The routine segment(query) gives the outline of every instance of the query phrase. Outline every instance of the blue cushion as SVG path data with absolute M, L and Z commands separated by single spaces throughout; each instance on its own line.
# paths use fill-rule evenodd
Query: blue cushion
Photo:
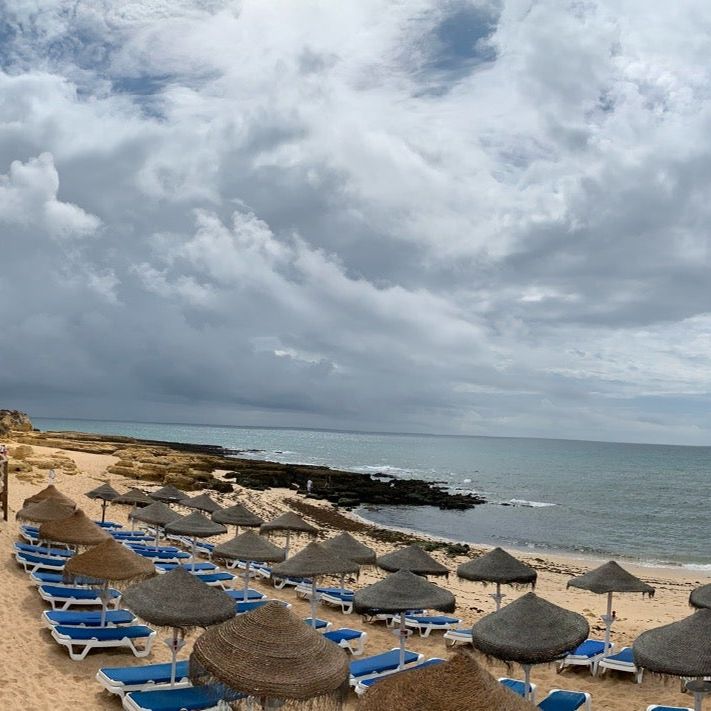
M 426 660 L 416 665 L 415 665 L 396 673 L 405 673 L 411 671 L 416 671 L 425 668 L 443 663 L 443 659 L 435 658 Z M 374 678 L 368 679 L 361 682 L 362 685 L 369 687 L 380 681 L 386 677 L 376 677 Z
M 605 658 L 610 660 L 632 664 L 634 664 L 633 651 L 631 647 L 626 647 L 618 653 Z
M 197 578 L 205 583 L 214 582 L 235 580 L 235 576 L 225 572 L 211 573 L 200 573 L 200 571 L 195 571 Z
M 24 552 L 18 552 L 17 555 L 19 561 L 33 565 L 48 568 L 57 568 L 62 569 L 65 563 L 65 559 L 53 558 L 49 558 Z
M 461 622 L 460 618 L 456 618 L 445 616 L 416 616 L 406 615 L 406 619 L 415 621 L 421 624 L 431 624 L 438 625 L 455 624 Z
M 69 558 L 75 554 L 68 549 L 56 548 L 35 545 L 18 542 L 14 544 L 16 550 L 43 556 L 51 556 L 65 558 Z
M 94 628 L 74 627 L 59 625 L 55 627 L 58 634 L 69 636 L 73 640 L 88 640 L 95 639 L 100 641 L 113 640 L 119 640 L 125 638 L 134 639 L 148 637 L 153 632 L 150 628 L 141 625 L 126 627 L 102 627 Z
M 248 601 L 236 602 L 235 607 L 235 613 L 240 614 L 252 611 L 253 610 L 266 604 L 270 600 L 264 599 L 259 600 L 254 600 Z
M 392 670 L 398 668 L 400 657 L 400 650 L 392 650 L 383 653 L 362 659 L 350 662 L 350 672 L 351 676 L 356 678 L 367 674 Z M 405 656 L 405 664 L 416 662 L 419 655 L 406 649 Z
M 525 681 L 508 678 L 500 680 L 501 684 L 520 696 L 524 696 L 525 690 Z M 529 687 L 531 686 L 529 682 Z
M 589 639 L 584 642 L 571 653 L 572 655 L 590 658 L 598 655 L 604 652 L 605 645 L 604 642 L 596 640 Z
M 257 590 L 249 588 L 247 591 L 246 599 L 244 593 L 244 589 L 234 590 L 230 590 L 226 591 L 226 594 L 236 601 L 254 600 L 258 600 L 264 598 L 264 594 Z
M 316 618 L 314 626 L 312 623 L 312 618 L 309 617 L 304 619 L 304 622 L 308 625 L 318 630 L 324 628 L 328 627 L 329 623 L 327 620 Z
M 60 587 L 49 585 L 42 585 L 39 589 L 49 596 L 62 599 L 68 598 L 85 600 L 96 599 L 100 599 L 99 591 L 95 589 L 79 588 Z M 109 598 L 114 599 L 121 595 L 116 589 L 108 589 Z
M 661 706 L 657 705 L 652 707 L 651 706 L 651 711 L 692 711 L 687 707 L 679 707 Z
M 328 639 L 336 643 L 357 639 L 361 637 L 364 633 L 361 631 L 348 628 L 343 628 L 331 631 L 326 631 L 323 636 Z
M 45 617 L 55 625 L 76 626 L 80 625 L 94 627 L 99 627 L 101 624 L 101 611 L 47 611 Z M 114 625 L 124 625 L 132 623 L 135 618 L 133 614 L 126 610 L 107 610 L 105 616 L 105 621 Z
M 131 697 L 138 707 L 147 711 L 199 711 L 215 706 L 221 695 L 208 687 L 201 686 L 181 689 L 174 689 L 137 692 L 130 692 L 127 696 Z
M 584 694 L 579 692 L 564 691 L 560 690 L 551 693 L 542 701 L 537 706 L 544 711 L 575 711 L 581 707 L 585 702 L 586 698 Z
M 152 683 L 169 683 L 171 679 L 171 663 L 166 663 L 139 666 L 119 667 L 107 667 L 100 670 L 111 681 L 122 684 L 127 686 Z M 176 663 L 176 680 L 188 677 L 189 665 L 188 660 L 181 660 Z

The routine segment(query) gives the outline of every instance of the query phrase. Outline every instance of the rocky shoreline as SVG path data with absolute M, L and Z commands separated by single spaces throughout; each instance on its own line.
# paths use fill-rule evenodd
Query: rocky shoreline
M 26 428 L 13 431 L 13 438 L 22 444 L 52 447 L 65 450 L 112 455 L 118 460 L 107 468 L 109 472 L 135 479 L 164 484 L 170 483 L 184 490 L 210 489 L 227 494 L 233 490 L 232 482 L 247 488 L 260 491 L 272 488 L 288 488 L 305 493 L 309 480 L 312 485 L 308 497 L 328 501 L 339 508 L 352 509 L 361 505 L 432 506 L 442 509 L 466 510 L 487 502 L 484 498 L 473 494 L 452 493 L 437 483 L 416 479 L 398 479 L 384 474 L 349 472 L 321 466 L 290 464 L 240 457 L 240 450 L 228 450 L 220 446 L 138 439 L 130 437 L 76 432 L 45 432 Z M 21 472 L 23 467 L 20 461 L 14 471 Z

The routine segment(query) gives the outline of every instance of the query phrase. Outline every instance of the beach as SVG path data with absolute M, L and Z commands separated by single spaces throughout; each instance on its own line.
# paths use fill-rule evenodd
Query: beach
M 13 517 L 23 500 L 47 484 L 47 468 L 24 466 L 25 471 L 10 474 L 9 490 L 10 520 L 1 526 L 0 551 L 4 573 L 0 587 L 3 603 L 0 612 L 5 637 L 4 682 L 0 687 L 0 701 L 8 705 L 21 698 L 26 706 L 40 711 L 77 709 L 121 709 L 120 700 L 103 691 L 93 678 L 100 667 L 168 660 L 168 649 L 156 642 L 150 660 L 138 660 L 126 653 L 91 653 L 83 662 L 71 662 L 64 648 L 54 643 L 39 617 L 46 607 L 11 553 L 19 528 Z M 645 600 L 639 595 L 616 595 L 614 605 L 617 616 L 612 638 L 618 648 L 631 643 L 641 631 L 683 618 L 689 614 L 688 595 L 693 588 L 708 581 L 703 573 L 681 568 L 655 568 L 625 565 L 629 570 L 657 588 L 655 598 Z M 559 676 L 553 665 L 534 667 L 532 681 L 537 684 L 539 700 L 551 688 L 584 690 L 591 694 L 593 708 L 611 711 L 642 710 L 654 702 L 688 707 L 692 698 L 679 692 L 679 681 L 665 681 L 646 674 L 641 686 L 634 683 L 630 675 L 611 673 L 595 679 L 586 670 L 567 670 Z M 386 552 L 395 548 L 379 528 L 365 524 L 327 502 L 304 498 L 291 489 L 273 488 L 263 491 L 241 488 L 237 478 L 233 493 L 208 493 L 224 505 L 242 502 L 266 520 L 285 510 L 294 510 L 319 528 L 322 539 L 345 527 L 379 552 Z M 119 461 L 114 455 L 32 446 L 32 458 L 49 460 L 58 456 L 69 458 L 74 465 L 58 469 L 55 484 L 93 518 L 100 516 L 100 503 L 83 495 L 105 480 L 120 491 L 134 485 L 151 490 L 158 485 L 107 471 Z M 522 553 L 517 556 L 537 569 L 539 575 L 536 592 L 546 599 L 586 616 L 594 636 L 598 636 L 604 631 L 599 619 L 605 604 L 604 598 L 581 590 L 566 590 L 567 580 L 599 564 L 599 560 Z M 432 554 L 452 571 L 449 578 L 434 581 L 451 589 L 457 600 L 456 614 L 467 626 L 493 610 L 492 589 L 457 579 L 454 570 L 467 556 L 449 556 L 444 548 Z M 357 615 L 346 616 L 319 605 L 319 615 L 339 626 L 355 627 L 367 631 L 366 655 L 392 648 L 397 642 L 391 631 L 381 624 L 364 624 Z M 427 639 L 414 635 L 407 646 L 426 655 L 446 657 L 451 651 L 436 631 Z M 309 603 L 298 599 L 292 589 L 274 591 L 266 583 L 254 581 L 254 587 L 293 604 L 295 614 L 305 617 L 309 612 Z M 520 669 L 481 660 L 495 676 L 521 676 Z M 358 588 L 376 581 L 383 574 L 366 568 L 352 584 Z M 110 506 L 106 517 L 125 524 L 128 507 Z M 521 592 L 504 589 L 508 602 Z M 347 709 L 356 709 L 356 697 L 352 694 Z M 225 471 L 214 471 L 213 476 L 219 479 Z M 188 637 L 188 648 L 197 632 Z

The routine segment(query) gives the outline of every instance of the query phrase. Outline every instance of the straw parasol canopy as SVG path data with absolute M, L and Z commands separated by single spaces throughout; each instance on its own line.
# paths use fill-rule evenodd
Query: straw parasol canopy
M 502 685 L 470 656 L 459 653 L 446 662 L 419 670 L 407 670 L 380 681 L 369 689 L 358 704 L 358 711 L 380 711 L 384 709 L 407 709 L 411 711 L 493 711 L 534 711 L 536 707 Z
M 537 571 L 519 560 L 501 548 L 497 547 L 479 557 L 461 564 L 457 569 L 458 577 L 475 582 L 515 585 L 530 585 L 535 587 L 537 579 Z
M 122 603 L 135 614 L 150 624 L 166 627 L 185 629 L 197 626 L 205 627 L 226 621 L 234 616 L 234 602 L 224 591 L 209 586 L 183 568 L 177 567 L 167 573 L 156 576 L 149 580 L 133 585 L 125 591 L 122 597 Z
M 568 654 L 587 638 L 590 626 L 583 616 L 558 606 L 539 597 L 534 593 L 527 593 L 497 612 L 489 614 L 472 626 L 472 642 L 474 647 L 489 656 L 508 662 L 517 662 L 525 666 L 535 664 L 552 662 Z
M 283 561 L 285 557 L 285 550 L 278 547 L 265 538 L 251 531 L 247 531 L 225 543 L 217 545 L 213 550 L 212 555 L 213 559 L 218 558 L 224 558 L 244 561 L 277 562 Z
M 711 646 L 708 642 L 711 638 L 711 609 L 699 609 L 685 619 L 644 632 L 633 643 L 633 652 L 635 665 L 663 675 L 686 677 L 705 677 L 711 675 Z
M 161 527 L 165 526 L 169 523 L 178 519 L 182 518 L 180 514 L 171 509 L 164 503 L 156 501 L 142 509 L 131 513 L 130 517 L 138 521 L 151 525 Z
M 390 612 L 395 613 L 415 609 L 428 609 L 451 613 L 455 608 L 455 597 L 451 592 L 432 583 L 420 576 L 406 570 L 402 570 L 388 575 L 385 579 L 357 591 L 354 597 L 354 609 L 359 613 L 367 613 L 377 611 L 386 613 Z
M 655 592 L 654 588 L 627 571 L 614 561 L 610 561 L 595 569 L 568 581 L 568 587 L 573 587 L 590 591 L 597 594 L 607 594 L 607 612 L 601 617 L 606 626 L 604 646 L 605 654 L 610 649 L 611 629 L 616 617 L 612 609 L 614 593 L 639 593 L 653 597 Z
M 359 565 L 351 560 L 338 557 L 324 548 L 322 544 L 311 542 L 303 549 L 283 562 L 272 566 L 272 576 L 277 577 L 314 577 L 326 575 L 337 575 L 358 572 Z
M 711 608 L 711 584 L 707 584 L 694 589 L 691 593 L 689 600 L 690 605 L 698 609 Z
M 654 597 L 655 589 L 627 571 L 614 561 L 610 561 L 595 569 L 568 581 L 568 587 L 574 587 L 590 591 L 597 594 L 617 593 L 640 593 Z
M 354 561 L 360 565 L 375 564 L 376 560 L 376 554 L 374 550 L 359 541 L 347 532 L 343 532 L 338 535 L 323 541 L 322 547 L 334 555 Z
M 188 536 L 194 538 L 206 538 L 226 533 L 227 531 L 226 527 L 213 521 L 200 512 L 196 511 L 185 516 L 177 518 L 166 525 L 164 530 L 168 533 Z
M 182 503 L 189 495 L 172 485 L 167 485 L 149 494 L 152 499 L 167 503 Z
M 147 506 L 155 502 L 144 491 L 134 487 L 124 493 L 119 495 L 111 501 L 112 504 L 117 504 L 137 506 Z
M 401 570 L 406 570 L 421 575 L 431 575 L 440 576 L 449 574 L 449 570 L 433 558 L 419 546 L 413 544 L 377 558 L 377 566 L 389 572 L 395 572 Z
M 187 507 L 208 513 L 213 514 L 222 510 L 222 506 L 215 501 L 207 494 L 201 494 L 194 497 L 183 500 L 181 504 Z
M 212 519 L 217 522 L 227 525 L 233 525 L 239 527 L 260 527 L 264 522 L 262 519 L 240 503 L 230 507 L 217 511 L 212 515 Z
M 75 509 L 74 505 L 65 503 L 59 499 L 51 498 L 47 498 L 35 503 L 29 503 L 16 513 L 16 518 L 19 520 L 29 521 L 37 523 L 44 523 L 52 521 L 57 521 L 71 516 Z
M 264 703 L 270 699 L 304 701 L 317 700 L 325 706 L 330 702 L 335 706 L 339 706 L 348 689 L 349 668 L 348 659 L 344 651 L 305 624 L 301 619 L 278 603 L 269 602 L 264 606 L 208 630 L 195 641 L 190 660 L 190 677 L 196 683 L 218 682 L 231 690 L 255 697 Z
M 288 557 L 290 545 L 290 536 L 292 532 L 301 533 L 305 533 L 314 536 L 318 531 L 315 527 L 309 524 L 296 514 L 292 512 L 286 512 L 265 523 L 260 526 L 260 532 L 267 533 L 278 531 L 282 531 L 286 533 L 286 537 L 285 550 Z
M 40 526 L 39 533 L 40 539 L 73 545 L 90 546 L 98 545 L 110 537 L 104 530 L 92 521 L 80 510 L 76 510 L 69 516 L 61 520 L 44 523 Z
M 99 499 L 103 501 L 113 501 L 119 494 L 110 484 L 105 483 L 86 493 L 86 496 L 92 499 Z
M 265 523 L 261 524 L 260 528 L 261 532 L 286 531 L 313 534 L 317 534 L 317 529 L 313 526 L 309 524 L 296 514 L 292 512 L 286 512 Z
M 64 576 L 68 579 L 75 579 L 79 577 L 88 578 L 115 583 L 147 578 L 156 574 L 155 568 L 152 562 L 146 558 L 138 555 L 112 538 L 108 539 L 84 552 L 69 559 L 64 568 Z
M 56 499 L 76 509 L 76 503 L 70 498 L 59 491 L 54 484 L 50 484 L 39 492 L 24 500 L 23 504 L 23 508 L 29 504 L 36 503 L 48 498 Z

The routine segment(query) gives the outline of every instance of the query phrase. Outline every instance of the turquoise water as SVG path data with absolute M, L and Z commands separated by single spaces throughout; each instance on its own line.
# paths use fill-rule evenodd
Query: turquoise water
M 360 513 L 373 521 L 469 542 L 629 558 L 645 562 L 711 567 L 711 515 L 708 491 L 711 478 L 711 447 L 689 447 L 539 439 L 378 434 L 293 429 L 278 429 L 97 421 L 34 419 L 39 429 L 74 430 L 166 440 L 220 445 L 228 448 L 258 450 L 247 456 L 284 462 L 320 464 L 361 472 L 384 472 L 400 477 L 414 477 L 442 482 L 453 489 L 482 493 L 490 503 L 465 512 L 445 512 L 432 508 L 365 507 Z

